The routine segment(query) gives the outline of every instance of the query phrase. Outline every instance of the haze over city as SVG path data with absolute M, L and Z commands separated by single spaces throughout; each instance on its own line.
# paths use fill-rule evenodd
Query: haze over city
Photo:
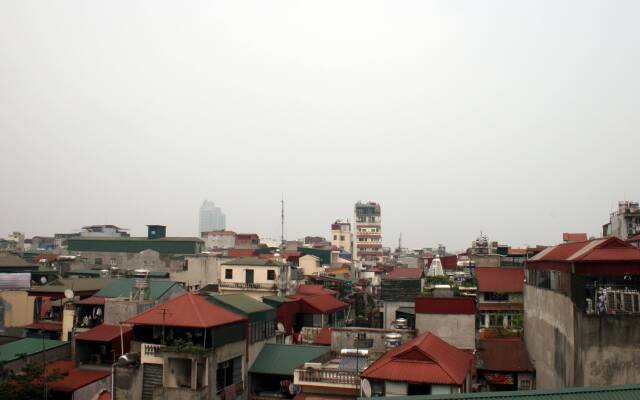
M 0 133 L 2 137 L 0 237 L 16 230 L 32 235 L 76 231 L 86 224 L 114 224 L 131 229 L 132 234 L 145 235 L 145 224 L 167 224 L 169 235 L 197 235 L 197 209 L 205 198 L 213 201 L 226 212 L 228 229 L 278 238 L 280 231 L 280 198 L 285 194 L 287 239 L 311 235 L 329 236 L 329 224 L 338 218 L 352 218 L 354 202 L 371 200 L 381 204 L 384 244 L 395 247 L 400 231 L 406 246 L 419 247 L 442 243 L 453 249 L 466 248 L 482 229 L 492 239 L 518 244 L 555 244 L 565 230 L 597 235 L 619 200 L 640 198 L 636 164 L 640 143 L 637 93 L 640 89 L 639 2 L 564 1 L 306 2 L 195 1 L 184 5 L 166 1 L 114 2 L 102 3 L 17 1 L 0 3 Z

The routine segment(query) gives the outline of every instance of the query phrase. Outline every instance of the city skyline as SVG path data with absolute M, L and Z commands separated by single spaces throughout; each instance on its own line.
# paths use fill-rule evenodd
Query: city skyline
M 598 1 L 450 2 L 341 2 L 303 3 L 284 1 L 268 5 L 257 2 L 197 2 L 182 8 L 170 2 L 56 4 L 26 1 L 0 4 L 0 134 L 8 148 L 0 159 L 1 233 L 50 234 L 96 223 L 116 223 L 143 235 L 145 223 L 163 223 L 174 235 L 194 235 L 194 207 L 207 196 L 223 207 L 234 229 L 279 237 L 281 193 L 285 193 L 287 238 L 310 234 L 327 236 L 332 220 L 351 216 L 353 202 L 371 200 L 384 206 L 384 244 L 394 246 L 401 231 L 407 247 L 443 242 L 450 248 L 466 247 L 481 229 L 497 240 L 506 239 L 516 243 L 555 243 L 562 231 L 585 231 L 595 235 L 619 200 L 640 198 L 640 189 L 633 185 L 640 141 L 636 94 L 640 89 L 638 48 L 640 3 L 622 1 L 603 5 Z

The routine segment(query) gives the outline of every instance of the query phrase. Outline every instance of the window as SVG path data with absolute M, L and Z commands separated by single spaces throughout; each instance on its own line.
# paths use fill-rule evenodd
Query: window
M 231 269 L 225 269 L 225 279 L 233 279 L 233 270 Z
M 344 235 L 340 235 L 340 240 L 343 241 L 345 240 L 345 236 Z
M 487 292 L 485 292 L 484 295 L 484 300 L 487 301 L 508 301 L 509 297 L 508 293 Z
M 217 390 L 219 391 L 232 384 L 241 384 L 242 380 L 242 369 L 241 357 L 238 357 L 224 362 L 218 363 L 217 367 L 216 376 Z
M 115 266 L 117 265 L 117 261 L 116 258 L 110 258 L 110 264 L 111 266 Z
M 267 280 L 275 280 L 275 270 L 267 270 Z
M 336 240 L 337 240 L 337 235 L 333 235 L 333 239 Z
M 96 257 L 94 262 L 96 266 L 97 265 L 102 265 L 102 258 L 98 257 Z

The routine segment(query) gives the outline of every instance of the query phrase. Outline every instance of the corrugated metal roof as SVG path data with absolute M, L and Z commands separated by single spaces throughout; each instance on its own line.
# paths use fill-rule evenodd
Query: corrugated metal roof
M 246 257 L 242 258 L 231 260 L 224 263 L 221 265 L 245 266 L 268 266 L 277 267 L 282 265 L 282 264 L 272 259 L 265 259 L 254 257 Z
M 231 294 L 212 295 L 207 297 L 208 300 L 231 311 L 248 317 L 251 322 L 271 319 L 275 319 L 276 313 L 274 308 L 249 296 L 242 293 L 233 293 Z
M 111 279 L 106 286 L 105 286 L 94 295 L 100 297 L 114 298 L 119 297 L 129 297 L 129 296 L 133 290 L 134 278 L 119 278 L 115 279 Z M 186 291 L 179 285 L 175 282 L 168 280 L 152 280 L 149 281 L 149 294 L 151 299 L 157 299 L 163 296 L 168 291 L 171 289 L 175 289 L 182 292 Z
M 321 356 L 330 352 L 330 348 L 323 346 L 299 345 L 294 345 L 267 343 L 262 350 L 249 370 L 250 373 L 256 373 L 278 375 L 293 375 L 294 369 Z
M 30 289 L 31 285 L 31 272 L 20 272 L 18 273 L 0 273 L 0 290 L 15 290 L 19 289 L 26 290 Z
M 39 293 L 62 293 L 67 289 L 71 289 L 76 292 L 85 292 L 98 291 L 106 286 L 112 280 L 109 278 L 61 278 L 44 285 L 32 287 L 30 292 Z
M 111 374 L 110 371 L 92 370 L 75 368 L 75 363 L 72 361 L 55 361 L 47 365 L 48 372 L 51 373 L 56 370 L 67 373 L 61 379 L 50 382 L 49 387 L 51 390 L 56 392 L 71 393 L 88 385 L 97 381 L 108 378 Z
M 459 400 L 474 399 L 497 400 L 531 400 L 535 399 L 554 400 L 635 400 L 640 398 L 640 385 L 620 385 L 616 386 L 607 386 L 580 388 L 574 388 L 551 390 L 538 390 L 495 392 L 467 393 L 461 394 L 439 395 L 398 396 L 390 397 L 394 400 Z M 367 398 L 359 398 L 359 400 L 367 400 Z
M 535 371 L 522 338 L 517 337 L 515 338 L 499 338 L 481 339 L 479 342 L 479 356 L 482 364 L 477 367 L 482 370 L 505 372 L 514 372 Z
M 96 327 L 89 330 L 78 334 L 75 338 L 77 340 L 93 341 L 104 342 L 109 342 L 119 337 L 122 331 L 123 336 L 134 329 L 129 326 L 124 325 L 121 327 L 117 325 L 113 325 L 101 324 Z
M 415 312 L 423 314 L 464 314 L 468 315 L 476 313 L 475 297 L 452 297 L 448 298 L 428 297 L 417 297 L 415 300 Z
M 11 267 L 20 268 L 32 268 L 37 269 L 38 265 L 36 264 L 32 264 L 26 261 L 22 258 L 16 255 L 10 254 L 0 254 L 0 268 L 13 268 Z
M 53 340 L 36 338 L 25 338 L 16 341 L 0 345 L 0 362 L 8 362 L 20 358 L 20 355 L 33 355 L 42 352 L 43 348 L 48 350 L 66 345 L 70 343 L 57 340 Z

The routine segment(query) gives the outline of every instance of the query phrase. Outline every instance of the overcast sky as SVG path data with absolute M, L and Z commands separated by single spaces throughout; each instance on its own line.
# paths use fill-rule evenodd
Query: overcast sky
M 280 196 L 285 193 L 287 238 L 328 234 L 333 219 L 351 217 L 356 200 L 373 200 L 382 204 L 384 243 L 395 246 L 400 232 L 407 247 L 447 245 L 448 249 L 463 249 L 483 230 L 492 239 L 513 245 L 558 243 L 564 230 L 597 234 L 618 199 L 640 200 L 640 111 L 640 1 L 370 1 L 43 1 L 0 1 L 0 237 L 19 229 L 29 236 L 74 231 L 87 224 L 116 224 L 143 235 L 147 224 L 167 224 L 169 235 L 196 235 L 198 207 L 206 197 L 226 212 L 228 229 L 279 237 Z

